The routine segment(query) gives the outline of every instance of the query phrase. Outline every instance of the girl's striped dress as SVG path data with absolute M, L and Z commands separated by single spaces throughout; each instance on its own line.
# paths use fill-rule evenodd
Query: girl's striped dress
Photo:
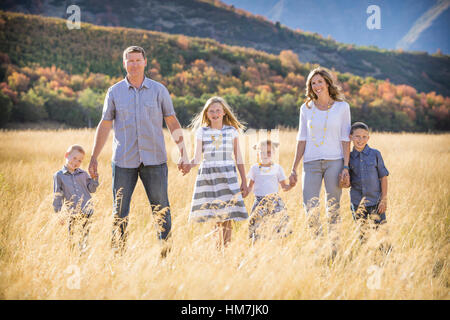
M 193 220 L 197 222 L 203 222 L 212 219 L 222 222 L 228 220 L 242 220 L 248 218 L 248 214 L 241 194 L 236 169 L 235 161 L 232 156 L 233 152 L 233 139 L 239 136 L 235 127 L 224 125 L 221 130 L 208 127 L 202 127 L 197 130 L 196 135 L 196 139 L 202 141 L 203 159 L 199 169 L 194 190 L 190 215 L 188 220 Z

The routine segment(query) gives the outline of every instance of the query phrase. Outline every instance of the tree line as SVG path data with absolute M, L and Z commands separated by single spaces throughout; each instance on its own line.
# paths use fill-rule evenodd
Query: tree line
M 165 84 L 171 93 L 177 115 L 182 125 L 186 126 L 211 95 L 221 95 L 226 99 L 240 118 L 247 123 L 247 127 L 272 129 L 279 126 L 293 128 L 298 126 L 299 109 L 305 98 L 305 79 L 303 75 L 292 72 L 283 77 L 272 72 L 266 63 L 251 63 L 247 66 L 241 66 L 235 75 L 226 76 L 218 72 L 203 60 L 199 59 L 188 65 L 175 65 L 179 70 L 169 77 L 161 77 L 159 64 L 154 60 L 149 63 L 148 76 Z M 81 75 L 72 75 L 56 67 L 42 67 L 37 64 L 30 67 L 20 67 L 3 62 L 1 66 L 3 77 L 0 83 L 0 122 L 3 126 L 10 122 L 37 122 L 45 120 L 57 121 L 72 127 L 94 127 L 100 120 L 104 97 L 107 89 L 122 78 L 96 73 L 88 73 Z M 436 131 L 449 130 L 449 119 L 450 99 L 432 92 L 428 93 L 419 93 L 412 87 L 405 85 L 395 85 L 387 81 L 378 81 L 368 78 L 364 79 L 349 75 L 338 75 L 342 88 L 351 107 L 352 119 L 365 122 L 375 130 L 390 131 Z M 4 61 L 8 58 L 3 54 L 0 58 Z

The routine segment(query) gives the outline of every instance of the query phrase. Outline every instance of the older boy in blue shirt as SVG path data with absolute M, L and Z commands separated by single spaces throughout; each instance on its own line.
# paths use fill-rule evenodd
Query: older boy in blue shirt
M 353 143 L 354 147 L 350 155 L 349 168 L 350 166 L 350 180 L 351 186 L 350 193 L 351 207 L 353 216 L 356 221 L 363 223 L 367 222 L 368 218 L 372 219 L 376 225 L 382 224 L 386 222 L 386 218 L 385 214 L 387 207 L 387 189 L 388 185 L 387 178 L 389 173 L 384 164 L 383 158 L 378 150 L 370 148 L 367 144 L 369 137 L 369 129 L 367 125 L 361 122 L 356 122 L 351 127 L 350 138 Z M 365 235 L 363 231 L 361 239 Z

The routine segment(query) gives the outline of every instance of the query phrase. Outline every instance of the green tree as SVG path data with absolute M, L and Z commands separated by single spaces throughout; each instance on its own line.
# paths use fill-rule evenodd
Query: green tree
M 25 93 L 21 94 L 19 103 L 13 107 L 12 113 L 12 118 L 17 121 L 30 122 L 36 122 L 47 119 L 48 115 L 46 111 L 44 106 L 45 100 L 42 96 L 38 95 L 32 87 Z
M 244 122 L 248 128 L 260 128 L 265 125 L 261 123 L 264 121 L 264 115 L 261 108 L 258 105 L 255 100 L 245 95 L 241 94 L 242 95 L 225 95 L 224 98 L 231 107 L 237 116 L 239 120 Z
M 290 94 L 285 94 L 278 100 L 279 110 L 281 113 L 281 119 L 280 123 L 284 126 L 291 127 L 295 127 L 298 125 L 299 109 L 297 106 L 296 100 L 294 96 Z
M 70 126 L 77 127 L 84 127 L 88 126 L 88 119 L 85 110 L 78 103 L 74 98 L 70 98 L 63 96 L 59 96 L 56 94 L 51 94 L 48 98 L 45 104 L 45 107 L 49 115 L 49 118 L 52 120 L 64 123 Z
M 5 125 L 10 119 L 13 105 L 11 99 L 0 91 L 0 127 Z
M 87 119 L 88 127 L 90 128 L 97 124 L 100 121 L 102 108 L 103 98 L 104 94 L 99 93 L 95 92 L 89 88 L 84 89 L 86 90 L 81 91 L 77 100 L 78 104 L 82 107 Z

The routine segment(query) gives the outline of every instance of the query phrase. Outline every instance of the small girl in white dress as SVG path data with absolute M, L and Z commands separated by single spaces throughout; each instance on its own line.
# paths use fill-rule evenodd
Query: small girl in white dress
M 259 146 L 255 146 L 259 152 L 259 163 L 255 164 L 251 167 L 248 175 L 249 183 L 249 192 L 254 189 L 255 198 L 249 223 L 249 235 L 253 242 L 262 237 L 265 231 L 273 232 L 285 236 L 291 233 L 288 227 L 288 223 L 289 219 L 285 205 L 278 192 L 279 183 L 284 191 L 290 190 L 292 186 L 286 183 L 286 177 L 282 167 L 278 164 L 272 162 L 272 156 L 278 144 L 270 140 L 260 141 Z M 271 225 L 268 220 L 272 220 L 273 226 L 272 230 Z M 269 228 L 269 230 L 263 230 Z

